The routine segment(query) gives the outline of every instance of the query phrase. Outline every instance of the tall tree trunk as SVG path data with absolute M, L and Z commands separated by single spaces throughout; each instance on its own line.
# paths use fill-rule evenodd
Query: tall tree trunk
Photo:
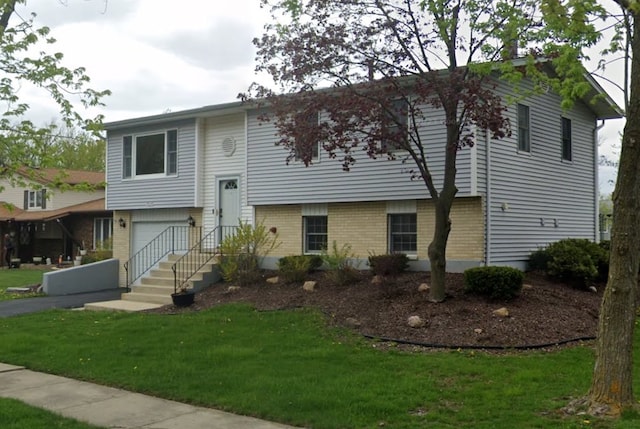
M 446 293 L 446 283 L 445 279 L 446 271 L 446 248 L 451 226 L 450 214 L 453 198 L 445 198 L 441 195 L 435 202 L 435 226 L 433 239 L 428 248 L 428 254 L 431 268 L 431 283 L 429 299 L 433 302 L 440 302 L 444 301 Z
M 587 403 L 591 413 L 598 414 L 619 415 L 623 409 L 634 405 L 634 398 L 632 386 L 633 346 L 633 336 L 636 317 L 638 275 L 640 252 L 640 78 L 640 56 L 639 15 L 634 12 L 634 32 L 632 44 L 633 57 L 630 87 L 631 93 L 623 139 L 616 186 L 613 196 L 613 219 L 609 276 L 601 308 L 596 347 L 596 359 L 591 386 L 587 396 Z
M 445 114 L 447 118 L 447 140 L 443 186 L 439 196 L 434 199 L 435 219 L 435 226 L 433 239 L 428 248 L 428 252 L 431 268 L 431 283 L 429 299 L 433 302 L 443 302 L 446 295 L 446 248 L 451 228 L 450 212 L 457 190 L 455 183 L 456 171 L 456 160 L 458 148 L 459 127 L 456 116 L 457 110 L 457 105 L 455 101 L 445 106 Z

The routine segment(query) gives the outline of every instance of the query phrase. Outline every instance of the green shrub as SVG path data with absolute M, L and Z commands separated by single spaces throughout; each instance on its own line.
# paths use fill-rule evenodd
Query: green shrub
M 262 277 L 260 267 L 263 258 L 280 245 L 277 234 L 272 234 L 261 222 L 254 226 L 241 222 L 234 232 L 223 239 L 220 245 L 220 267 L 223 279 L 228 282 L 234 282 L 241 286 L 253 283 L 259 281 Z
M 405 272 L 409 265 L 409 259 L 406 254 L 400 253 L 393 253 L 395 254 L 374 255 L 370 255 L 368 259 L 371 272 L 375 275 L 390 276 L 395 276 Z
M 343 286 L 360 280 L 361 275 L 357 268 L 354 264 L 357 257 L 351 250 L 351 245 L 345 244 L 339 249 L 335 240 L 333 241 L 331 251 L 324 250 L 321 255 L 323 261 L 327 268 L 325 276 L 328 281 L 339 286 Z
M 551 258 L 550 257 L 549 253 L 546 248 L 542 248 L 535 251 L 530 254 L 528 265 L 528 269 L 535 271 L 537 270 L 546 272 L 548 263 Z
M 510 267 L 487 266 L 489 267 L 475 267 L 464 271 L 464 287 L 466 292 L 483 296 L 491 299 L 500 300 L 509 300 L 518 296 L 522 288 L 524 277 L 524 273 L 517 269 Z
M 112 258 L 112 250 L 97 250 L 95 251 L 89 251 L 86 255 L 82 256 L 81 261 L 82 265 L 100 261 Z
M 597 244 L 587 239 L 564 239 L 549 245 L 546 250 L 550 259 L 547 264 L 547 274 L 570 283 L 576 286 L 584 288 L 591 282 L 606 279 L 608 274 L 608 262 L 609 256 L 607 251 Z
M 278 265 L 278 274 L 282 281 L 286 283 L 291 283 L 302 282 L 310 272 L 319 268 L 324 263 L 320 255 L 293 255 L 280 258 Z

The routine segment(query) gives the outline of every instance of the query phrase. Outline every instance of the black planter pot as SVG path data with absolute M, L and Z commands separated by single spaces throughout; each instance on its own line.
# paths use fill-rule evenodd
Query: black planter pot
M 195 296 L 195 292 L 191 291 L 180 293 L 174 293 L 171 295 L 173 304 L 179 307 L 187 307 L 193 304 Z

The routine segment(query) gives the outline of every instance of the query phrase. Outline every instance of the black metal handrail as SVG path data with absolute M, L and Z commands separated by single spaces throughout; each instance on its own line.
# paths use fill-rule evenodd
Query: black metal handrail
M 174 292 L 178 293 L 178 290 L 185 289 L 188 282 L 197 272 L 214 258 L 219 252 L 220 243 L 224 237 L 233 233 L 237 227 L 235 226 L 218 226 L 208 233 L 198 242 L 194 245 L 171 266 L 174 274 Z
M 168 227 L 128 260 L 124 263 L 124 267 L 126 274 L 126 287 L 128 291 L 133 283 L 169 254 L 172 254 L 178 251 L 185 251 L 189 250 L 194 242 L 200 242 L 201 227 L 181 226 L 171 226 Z

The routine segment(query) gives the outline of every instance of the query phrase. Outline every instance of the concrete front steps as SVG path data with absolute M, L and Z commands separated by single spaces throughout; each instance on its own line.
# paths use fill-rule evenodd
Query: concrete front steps
M 160 307 L 172 303 L 171 295 L 174 291 L 174 275 L 171 267 L 182 255 L 170 255 L 167 259 L 161 262 L 136 284 L 131 286 L 131 292 L 122 294 L 121 300 L 94 303 L 85 305 L 85 309 L 92 310 L 141 311 Z M 208 262 L 195 274 L 191 278 L 188 283 L 188 288 L 197 291 L 221 279 L 216 258 Z M 195 256 L 191 255 L 192 265 L 199 265 L 203 262 L 196 262 L 197 258 L 208 259 L 209 255 Z

